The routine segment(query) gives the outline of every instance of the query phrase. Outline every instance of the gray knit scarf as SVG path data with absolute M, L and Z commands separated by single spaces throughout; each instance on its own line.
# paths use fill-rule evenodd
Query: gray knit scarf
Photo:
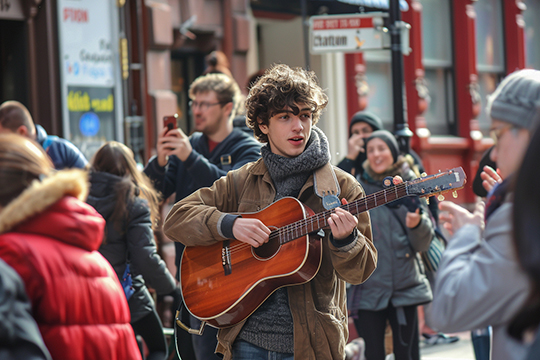
M 286 196 L 297 197 L 302 187 L 315 170 L 323 166 L 330 161 L 330 156 L 327 138 L 320 129 L 313 127 L 304 152 L 295 158 L 288 158 L 272 153 L 268 144 L 261 148 L 262 157 L 267 167 L 276 188 L 276 200 Z M 287 288 L 281 288 L 276 291 L 249 317 L 238 336 L 238 338 L 270 351 L 285 353 L 294 353 L 293 321 L 289 306 Z
M 298 156 L 294 158 L 288 158 L 273 153 L 270 148 L 269 144 L 262 146 L 261 151 L 262 157 L 276 188 L 276 196 L 274 201 L 286 196 L 297 197 L 302 187 L 315 170 L 323 166 L 330 161 L 330 155 L 328 141 L 324 133 L 318 127 L 313 127 L 308 142 L 304 151 Z

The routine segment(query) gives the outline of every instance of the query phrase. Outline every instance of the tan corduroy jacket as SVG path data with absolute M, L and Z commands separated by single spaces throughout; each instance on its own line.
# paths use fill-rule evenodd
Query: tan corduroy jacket
M 289 302 L 294 324 L 294 345 L 295 359 L 345 359 L 344 350 L 348 336 L 347 324 L 346 283 L 359 284 L 366 280 L 376 268 L 377 254 L 372 239 L 369 215 L 365 212 L 359 215 L 357 240 L 348 251 L 343 251 L 332 245 L 329 239 L 330 233 L 329 229 L 325 230 L 325 236 L 322 240 L 323 251 L 321 267 L 313 279 L 305 284 L 288 287 Z M 273 202 L 276 192 L 269 173 L 262 158 L 228 174 L 218 180 L 209 188 L 203 188 L 175 204 L 167 216 L 164 225 L 164 232 L 170 238 L 187 246 L 206 246 L 225 240 L 218 228 L 218 223 L 225 213 L 243 213 L 259 211 Z M 351 202 L 364 196 L 364 192 L 360 184 L 349 174 L 334 167 L 341 190 L 340 198 L 344 198 Z M 232 358 L 231 350 L 233 342 L 243 326 L 244 321 L 236 325 L 219 330 L 217 352 L 224 354 L 224 360 Z M 314 192 L 312 176 L 300 190 L 299 200 L 317 213 L 324 211 L 321 199 Z

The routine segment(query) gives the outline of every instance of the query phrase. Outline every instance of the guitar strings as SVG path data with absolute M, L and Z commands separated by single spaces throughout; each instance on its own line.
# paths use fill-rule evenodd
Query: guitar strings
M 281 245 L 309 234 L 308 227 L 310 222 L 313 233 L 315 230 L 314 225 L 314 219 L 317 223 L 317 230 L 327 226 L 327 218 L 331 215 L 333 210 L 328 210 L 291 223 L 271 232 L 268 240 L 280 239 L 280 245 Z M 407 187 L 417 180 L 413 180 L 396 185 L 366 196 L 362 198 L 341 206 L 340 207 L 352 213 L 351 209 L 356 207 L 356 212 L 354 215 L 368 210 L 368 202 L 373 202 L 376 208 L 379 202 L 383 205 L 409 195 Z M 232 246 L 229 249 L 230 254 L 240 251 L 246 248 L 253 247 L 249 244 L 242 242 Z M 395 198 L 389 200 L 387 194 L 395 193 Z M 359 205 L 362 201 L 365 210 L 359 211 Z M 291 235 L 294 231 L 297 235 Z M 281 234 L 285 238 L 281 240 Z M 319 224 L 322 220 L 323 226 Z
M 294 222 L 284 226 L 276 230 L 272 230 L 269 236 L 269 241 L 283 237 L 290 238 L 280 242 L 281 245 L 309 234 L 307 230 L 309 225 L 308 222 L 311 223 L 312 232 L 315 231 L 312 223 L 316 222 L 319 229 L 323 227 L 327 226 L 327 220 L 333 211 L 334 210 L 328 210 L 323 212 L 322 212 Z M 407 191 L 400 195 L 401 190 L 405 190 L 409 182 L 404 182 L 391 188 L 384 189 L 375 193 L 371 194 L 347 204 L 340 206 L 342 208 L 350 212 L 352 207 L 356 207 L 356 214 L 360 213 L 358 206 L 359 203 L 364 202 L 363 207 L 365 208 L 364 212 L 368 210 L 368 202 L 373 202 L 376 206 L 378 202 L 377 200 L 382 201 L 382 205 L 405 196 L 409 193 Z M 249 244 L 244 242 L 239 242 L 239 244 L 230 246 L 229 251 L 231 255 L 247 248 L 253 247 Z M 389 190 L 391 194 L 395 193 L 396 197 L 390 201 L 388 201 L 388 194 Z M 318 225 L 322 220 L 323 226 Z M 296 235 L 291 235 L 296 231 Z M 298 233 L 300 230 L 300 236 Z

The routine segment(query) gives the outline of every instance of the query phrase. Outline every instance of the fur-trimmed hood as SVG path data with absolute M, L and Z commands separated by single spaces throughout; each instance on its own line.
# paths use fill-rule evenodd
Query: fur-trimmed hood
M 88 194 L 88 176 L 85 171 L 77 169 L 59 171 L 41 181 L 36 180 L 16 198 L 0 211 L 0 234 L 12 231 L 26 233 L 42 234 L 89 250 L 96 250 L 101 242 L 104 225 L 104 220 L 93 208 L 83 202 Z M 91 239 L 97 239 L 100 241 L 86 241 Z

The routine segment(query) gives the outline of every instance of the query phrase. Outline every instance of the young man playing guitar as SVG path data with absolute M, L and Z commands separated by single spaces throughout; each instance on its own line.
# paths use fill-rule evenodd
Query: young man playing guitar
M 181 262 L 188 261 L 190 247 L 203 247 L 202 256 L 181 271 L 182 282 L 187 281 L 187 273 L 209 258 L 216 257 L 216 267 L 225 281 L 219 284 L 215 275 L 202 276 L 182 291 L 188 307 L 192 288 L 204 283 L 208 287 L 194 304 L 209 303 L 203 313 L 212 312 L 214 305 L 236 291 L 240 294 L 230 307 L 233 311 L 225 315 L 216 309 L 216 316 L 204 315 L 198 316 L 219 328 L 217 352 L 222 353 L 225 359 L 268 359 L 270 354 L 283 359 L 344 359 L 347 336 L 346 282 L 358 284 L 366 280 L 376 267 L 376 250 L 372 242 L 369 216 L 366 211 L 356 216 L 336 206 L 365 197 L 363 189 L 351 175 L 331 166 L 328 142 L 323 132 L 315 126 L 328 101 L 320 86 L 314 73 L 298 68 L 292 69 L 285 65 L 273 65 L 252 88 L 246 101 L 248 126 L 254 130 L 255 137 L 264 144 L 261 159 L 230 172 L 208 188 L 203 188 L 175 204 L 165 220 L 164 229 L 166 236 L 187 246 Z M 293 212 L 322 212 L 326 206 L 328 216 L 321 220 L 325 224 L 324 231 L 311 232 L 309 223 L 296 228 L 300 222 Z M 212 297 L 207 294 L 217 286 L 225 289 Z M 293 257 L 299 247 L 301 251 L 297 266 Z M 279 222 L 290 224 L 276 231 Z M 210 272 L 210 266 L 203 266 L 200 272 Z M 241 256 L 241 248 L 248 250 Z M 237 315 L 247 308 L 245 315 Z M 272 248 L 274 241 L 280 242 Z M 249 263 L 257 266 L 243 266 Z

